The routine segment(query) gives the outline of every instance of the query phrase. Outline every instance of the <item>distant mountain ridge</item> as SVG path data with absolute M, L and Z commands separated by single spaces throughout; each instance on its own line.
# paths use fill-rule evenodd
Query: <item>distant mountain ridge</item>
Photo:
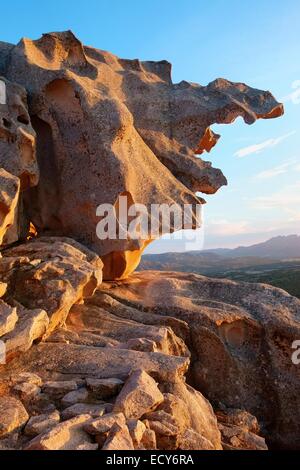
M 204 250 L 203 253 L 214 253 L 226 257 L 242 257 L 247 256 L 264 257 L 275 259 L 283 259 L 300 258 L 300 236 L 295 234 L 291 235 L 274 237 L 264 242 L 252 245 L 253 246 L 241 246 L 234 249 L 216 249 Z
M 195 256 L 204 261 L 207 260 L 213 261 L 214 260 L 219 261 L 223 258 L 243 258 L 247 257 L 266 258 L 270 258 L 274 260 L 296 259 L 300 259 L 300 235 L 293 234 L 286 236 L 277 236 L 263 242 L 249 246 L 240 246 L 234 249 L 226 248 L 220 248 L 182 252 L 169 252 L 157 254 L 147 254 L 143 255 L 143 260 L 164 261 L 174 261 L 174 259 L 181 259 L 183 258 L 190 259 Z

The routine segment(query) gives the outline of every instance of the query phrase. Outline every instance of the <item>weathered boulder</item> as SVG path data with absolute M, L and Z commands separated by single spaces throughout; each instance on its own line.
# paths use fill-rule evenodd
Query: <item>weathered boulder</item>
M 0 167 L 0 245 L 3 243 L 3 239 L 7 236 L 7 232 L 10 231 L 12 226 L 16 223 L 17 217 L 17 209 L 19 200 L 20 190 L 20 182 L 19 178 L 9 173 L 4 169 Z M 0 165 L 1 163 L 1 146 L 0 148 Z M 0 139 L 0 146 L 1 144 L 1 137 Z
M 102 379 L 98 379 L 88 378 L 86 382 L 88 388 L 94 396 L 98 399 L 106 399 L 111 398 L 117 395 L 120 391 L 124 383 L 122 380 L 115 378 Z
M 155 380 L 144 371 L 142 370 L 138 370 L 133 372 L 125 383 L 123 388 L 116 400 L 114 408 L 114 412 L 121 412 L 128 418 L 134 418 L 138 419 L 146 413 L 156 408 L 163 400 L 163 396 L 159 389 Z
M 38 164 L 36 158 L 36 135 L 31 123 L 27 105 L 27 94 L 23 87 L 0 76 L 1 93 L 0 112 L 0 186 L 1 212 L 5 210 L 1 215 L 1 221 L 0 242 L 5 244 L 17 241 L 19 237 L 25 238 L 28 231 L 29 222 L 23 209 L 23 195 L 26 190 L 38 183 L 39 175 Z M 6 191 L 8 180 L 5 185 L 5 179 L 9 173 L 9 176 L 12 193 Z M 1 61 L 3 50 L 1 46 L 0 55 L 0 61 Z M 3 231 L 3 225 L 7 227 L 7 231 Z M 6 48 L 7 54 L 10 48 Z
M 147 418 L 144 422 L 148 428 L 155 432 L 157 445 L 157 449 L 174 450 L 178 449 L 179 442 L 178 442 L 180 435 L 180 431 L 174 418 L 161 410 L 151 413 L 147 413 Z
M 216 411 L 216 415 L 218 420 L 218 424 L 222 438 L 222 445 L 224 450 L 268 450 L 265 440 L 260 434 L 260 427 L 256 417 L 244 410 L 230 408 L 226 409 L 223 405 L 222 409 Z
M 219 427 L 222 437 L 222 443 L 224 450 L 268 450 L 266 443 L 264 438 L 254 433 L 244 429 L 242 426 L 238 426 L 232 425 L 228 426 L 220 423 Z
M 62 399 L 61 402 L 64 407 L 68 407 L 73 405 L 77 403 L 85 403 L 87 402 L 89 397 L 89 393 L 87 389 L 85 387 L 81 387 L 80 389 L 73 391 L 68 392 Z
M 61 380 L 59 381 L 46 381 L 43 385 L 43 392 L 47 394 L 56 399 L 58 398 L 62 398 L 64 396 L 68 393 L 78 389 L 78 384 L 76 380 Z
M 27 105 L 27 95 L 25 89 L 17 83 L 13 83 L 1 76 L 0 80 L 4 85 L 4 91 L 5 98 L 0 106 L 0 168 L 4 168 L 8 172 L 20 179 L 22 191 L 38 184 L 39 172 L 35 149 L 35 139 L 36 135 L 31 123 Z
M 64 409 L 61 414 L 62 419 L 65 420 L 70 419 L 76 416 L 83 414 L 89 414 L 92 418 L 96 418 L 100 417 L 107 412 L 110 407 L 111 409 L 113 405 L 104 403 L 103 404 L 83 403 L 77 403 Z
M 35 385 L 40 386 L 42 385 L 42 381 L 39 375 L 27 372 L 21 372 L 14 377 L 14 383 L 18 383 L 16 384 L 23 383 L 27 383 Z
M 200 392 L 182 381 L 170 383 L 164 383 L 161 389 L 166 393 L 174 395 L 185 403 L 190 417 L 190 424 L 188 427 L 192 429 L 208 440 L 209 440 L 216 450 L 221 449 L 221 437 L 218 429 L 216 416 L 215 415 L 211 404 Z M 181 428 L 184 429 L 183 422 Z
M 220 137 L 211 131 L 210 126 L 215 123 L 231 123 L 240 115 L 248 125 L 260 118 L 273 118 L 283 114 L 283 108 L 270 93 L 251 88 L 242 83 L 233 83 L 220 78 L 205 86 L 184 82 L 173 84 L 171 78 L 171 65 L 165 61 L 158 62 L 121 59 L 110 53 L 84 46 L 71 32 L 49 33 L 34 41 L 24 37 L 15 47 L 6 46 L 2 69 L 5 76 L 25 87 L 30 97 L 29 115 L 37 135 L 37 156 L 40 173 L 39 185 L 28 192 L 25 203 L 26 209 L 39 233 L 72 237 L 87 245 L 104 258 L 104 277 L 109 279 L 124 278 L 138 265 L 142 251 L 153 236 L 140 234 L 136 239 L 131 236 L 115 239 L 100 239 L 96 233 L 96 226 L 100 219 L 95 212 L 100 204 L 113 204 L 118 214 L 118 198 L 122 194 L 129 206 L 133 203 L 144 204 L 149 211 L 151 204 L 191 204 L 193 215 L 190 225 L 195 228 L 200 222 L 195 206 L 205 201 L 195 196 L 196 191 L 209 194 L 215 193 L 227 181 L 221 172 L 195 155 L 210 151 Z M 170 230 L 176 228 L 172 220 Z M 166 229 L 159 223 L 162 232 Z
M 64 386 L 65 378 L 104 378 L 115 377 L 125 381 L 131 371 L 140 368 L 152 374 L 159 382 L 173 382 L 182 379 L 188 368 L 190 361 L 186 358 L 165 355 L 160 353 L 147 353 L 136 351 L 68 344 L 62 343 L 57 343 L 41 342 L 31 349 L 25 354 L 17 358 L 6 366 L 3 373 L 17 371 L 19 372 L 25 370 L 39 374 L 45 382 L 59 378 L 59 394 Z M 46 382 L 43 387 L 43 391 L 50 392 Z
M 222 279 L 213 279 L 194 274 L 146 271 L 135 274 L 125 282 L 106 283 L 101 287 L 104 292 L 114 297 L 117 301 L 151 314 L 163 314 L 181 319 L 189 325 L 190 333 L 189 345 L 191 349 L 192 363 L 189 375 L 192 384 L 214 403 L 220 402 L 230 408 L 241 408 L 253 414 L 264 424 L 266 436 L 273 445 L 300 448 L 299 417 L 300 404 L 298 390 L 300 386 L 300 368 L 291 361 L 293 341 L 300 337 L 300 301 L 282 290 L 268 285 L 239 282 Z
M 41 390 L 39 386 L 31 383 L 25 382 L 15 385 L 13 388 L 14 393 L 22 400 L 22 402 L 30 401 L 33 397 L 35 397 L 40 394 Z
M 99 306 L 97 300 L 92 299 L 84 304 L 77 304 L 73 306 L 68 317 L 68 332 L 80 332 L 81 337 L 85 329 L 88 333 L 92 332 L 95 343 L 99 341 L 99 337 L 111 340 L 111 346 L 121 349 L 126 349 L 149 352 L 161 352 L 169 355 L 184 356 L 189 356 L 189 352 L 185 344 L 182 339 L 175 335 L 172 329 L 168 327 L 155 325 L 146 325 L 133 319 L 123 318 L 108 311 L 99 299 Z M 75 341 L 68 337 L 70 342 Z
M 107 434 L 115 424 L 122 426 L 126 424 L 126 420 L 123 413 L 119 413 L 113 412 L 114 413 L 109 413 L 92 421 L 91 421 L 84 426 L 85 431 L 92 435 Z
M 64 322 L 70 309 L 74 303 L 80 301 L 85 297 L 91 295 L 101 282 L 102 278 L 102 262 L 97 255 L 73 240 L 53 237 L 36 239 L 24 244 L 5 250 L 0 261 L 0 278 L 8 284 L 7 296 L 19 302 L 29 309 L 42 309 L 46 311 L 49 317 L 48 332 L 52 331 L 56 326 Z
M 178 428 L 181 433 L 191 426 L 192 421 L 189 408 L 187 404 L 184 400 L 177 396 L 170 393 L 164 393 L 164 401 L 160 404 L 156 411 L 163 411 L 172 417 Z
M 105 451 L 112 450 L 134 450 L 133 442 L 126 424 L 120 425 L 115 423 L 111 429 L 105 442 L 101 450 L 107 450 Z
M 25 425 L 29 418 L 29 416 L 21 401 L 13 397 L 4 395 L 5 396 L 0 396 L 0 436 L 1 438 L 21 428 Z
M 239 426 L 248 431 L 257 434 L 260 432 L 260 427 L 256 417 L 244 410 L 231 408 L 225 409 L 218 410 L 217 409 L 215 413 L 219 423 L 229 426 Z
M 17 313 L 18 319 L 13 330 L 1 337 L 6 349 L 7 361 L 15 354 L 27 351 L 32 345 L 34 341 L 41 338 L 47 331 L 49 324 L 49 319 L 47 313 L 43 310 L 38 308 L 36 309 L 27 309 L 17 303 Z
M 103 290 L 98 289 L 91 298 L 86 299 L 85 305 L 94 305 L 106 311 L 107 318 L 109 313 L 123 319 L 132 320 L 140 324 L 151 326 L 157 325 L 168 326 L 170 330 L 176 334 L 177 338 L 185 343 L 189 340 L 189 329 L 188 324 L 184 321 L 168 315 L 164 312 L 163 316 L 159 313 L 154 313 L 148 310 L 144 311 L 138 308 L 134 308 L 129 302 L 119 301 L 112 295 L 113 291 L 107 289 L 107 285 L 109 289 L 113 287 L 113 285 L 105 284 Z M 181 345 L 172 341 L 169 345 L 168 349 L 170 354 L 175 355 L 186 355 L 180 346 Z M 131 289 L 129 289 L 128 295 L 131 296 Z M 113 330 L 115 326 L 111 325 L 110 329 Z M 182 346 L 186 349 L 185 344 Z
M 91 419 L 90 415 L 81 415 L 63 422 L 37 436 L 27 444 L 24 449 L 27 450 L 75 450 L 80 445 L 84 445 L 92 442 L 89 436 L 83 429 L 83 425 Z
M 180 440 L 178 444 L 179 449 L 184 450 L 214 450 L 214 447 L 211 442 L 201 435 L 193 430 L 194 429 L 188 429 L 180 436 Z
M 133 419 L 129 419 L 126 423 L 131 437 L 135 448 L 139 448 L 145 432 L 147 428 L 146 427 L 144 423 L 140 420 Z
M 7 304 L 1 299 L 0 300 L 0 337 L 13 330 L 18 320 L 18 317 L 16 308 L 11 306 Z
M 25 435 L 30 437 L 34 437 L 41 434 L 49 429 L 54 427 L 58 424 L 60 420 L 60 414 L 56 409 L 55 411 L 45 414 L 40 415 L 32 416 L 27 423 L 24 430 Z
M 139 449 L 142 450 L 157 450 L 156 434 L 155 433 L 153 430 L 146 428 L 143 434 L 140 444 Z

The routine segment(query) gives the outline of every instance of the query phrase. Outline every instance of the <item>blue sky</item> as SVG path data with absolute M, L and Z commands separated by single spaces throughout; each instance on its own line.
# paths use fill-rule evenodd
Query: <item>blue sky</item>
M 86 44 L 110 51 L 122 57 L 155 60 L 168 59 L 173 65 L 173 81 L 177 82 L 183 79 L 205 85 L 219 76 L 234 81 L 242 81 L 253 87 L 270 90 L 278 100 L 284 100 L 286 113 L 284 117 L 275 120 L 259 121 L 250 127 L 239 120 L 228 126 L 214 126 L 214 130 L 221 134 L 221 139 L 211 153 L 204 155 L 205 159 L 212 161 L 214 166 L 221 168 L 228 179 L 229 185 L 207 199 L 204 215 L 205 221 L 204 227 L 205 247 L 234 246 L 258 242 L 279 234 L 300 233 L 300 40 L 300 0 L 251 0 L 213 0 L 209 2 L 200 0 L 154 0 L 145 2 L 133 0 L 87 1 L 52 0 L 46 4 L 34 0 L 25 2 L 16 0 L 1 5 L 1 40 L 16 43 L 23 36 L 37 38 L 44 32 L 71 29 Z M 151 247 L 152 252 L 158 250 L 161 242 L 155 242 Z M 171 251 L 175 245 L 168 241 L 166 249 Z

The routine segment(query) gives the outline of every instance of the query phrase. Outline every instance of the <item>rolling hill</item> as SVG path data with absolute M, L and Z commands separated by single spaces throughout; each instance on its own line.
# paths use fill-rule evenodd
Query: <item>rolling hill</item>
M 233 249 L 217 249 L 198 251 L 194 251 L 179 253 L 145 254 L 142 259 L 138 270 L 145 270 L 149 269 L 154 270 L 171 271 L 192 272 L 213 277 L 219 277 L 242 281 L 267 283 L 282 288 L 291 294 L 300 298 L 300 236 L 296 235 L 282 236 L 273 238 L 265 242 L 246 247 L 240 247 Z

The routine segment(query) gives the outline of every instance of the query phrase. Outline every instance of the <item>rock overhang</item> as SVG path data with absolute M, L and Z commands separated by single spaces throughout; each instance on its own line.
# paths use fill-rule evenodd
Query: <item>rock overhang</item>
M 240 115 L 248 125 L 258 120 L 277 117 L 283 114 L 283 107 L 270 92 L 258 90 L 241 83 L 236 83 L 220 78 L 204 86 L 184 81 L 174 85 L 171 76 L 171 64 L 166 61 L 145 61 L 121 59 L 111 53 L 83 45 L 71 31 L 44 34 L 39 40 L 23 39 L 15 46 L 0 44 L 1 65 L 5 78 L 26 89 L 28 96 L 28 115 L 31 121 L 34 150 L 33 158 L 40 174 L 40 179 L 35 181 L 23 196 L 26 215 L 40 234 L 66 236 L 74 238 L 95 251 L 105 260 L 105 277 L 109 279 L 126 277 L 137 265 L 143 250 L 152 239 L 99 239 L 96 230 L 98 220 L 96 212 L 98 206 L 104 204 L 116 205 L 120 195 L 127 194 L 132 204 L 142 204 L 149 210 L 152 204 L 180 205 L 190 204 L 192 208 L 192 227 L 197 228 L 202 223 L 197 206 L 204 203 L 201 194 L 213 194 L 228 183 L 224 174 L 199 156 L 213 148 L 220 137 L 211 130 L 212 124 L 231 123 Z M 170 233 L 177 227 L 170 225 Z

